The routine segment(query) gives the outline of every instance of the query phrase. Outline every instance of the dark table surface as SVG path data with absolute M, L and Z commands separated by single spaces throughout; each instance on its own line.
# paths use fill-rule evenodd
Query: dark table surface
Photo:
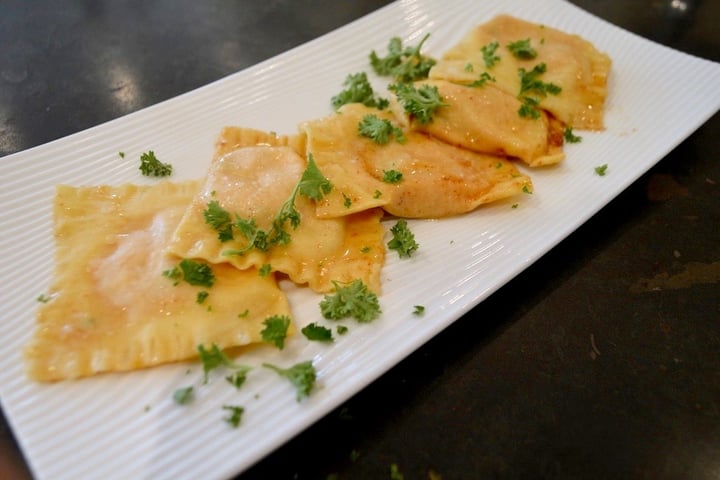
M 720 135 L 720 115 L 716 115 L 581 228 L 479 306 L 325 418 L 244 473 L 241 479 L 388 478 L 393 463 L 406 478 L 579 478 L 720 479 Z M 11 154 L 93 126 L 188 91 L 301 44 L 382 6 L 386 1 L 230 0 L 133 2 L 125 1 L 50 1 L 0 0 L 0 156 Z M 577 5 L 611 22 L 650 39 L 711 60 L 720 61 L 720 1 L 576 0 Z M 110 101 L 106 73 L 119 54 L 133 59 L 140 76 L 136 94 L 123 103 Z M 0 477 L 6 479 L 30 477 L 4 417 L 0 426 Z M 230 43 L 239 54 L 223 63 L 209 53 Z

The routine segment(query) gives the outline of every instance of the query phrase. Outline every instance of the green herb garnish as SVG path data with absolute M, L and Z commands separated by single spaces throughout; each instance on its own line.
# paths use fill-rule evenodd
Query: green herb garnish
M 365 72 L 355 74 L 351 74 L 347 76 L 343 84 L 345 88 L 337 95 L 331 98 L 331 103 L 336 110 L 345 104 L 354 103 L 361 103 L 367 106 L 382 109 L 386 108 L 390 102 L 386 99 L 376 96 L 372 86 L 369 81 Z
M 290 317 L 286 315 L 274 315 L 267 318 L 263 321 L 264 328 L 261 332 L 261 337 L 263 341 L 274 345 L 281 350 L 284 348 L 284 343 L 287 336 L 288 329 L 291 323 Z
M 415 240 L 414 235 L 408 227 L 407 221 L 401 218 L 390 230 L 393 237 L 388 243 L 387 245 L 389 249 L 396 250 L 401 258 L 405 257 L 409 257 L 419 248 L 419 244 Z
M 387 56 L 381 57 L 373 50 L 370 55 L 370 63 L 375 72 L 379 75 L 384 76 L 392 76 L 396 81 L 405 83 L 427 78 L 430 70 L 436 63 L 434 59 L 421 53 L 422 46 L 429 37 L 427 33 L 417 46 L 403 48 L 402 40 L 398 37 L 393 37 L 389 42 L 387 49 Z
M 331 319 L 340 319 L 348 317 L 352 317 L 361 322 L 370 322 L 379 316 L 381 312 L 376 294 L 368 290 L 367 286 L 361 280 L 357 279 L 348 284 L 343 284 L 333 281 L 336 290 L 334 294 L 325 295 L 323 299 L 320 303 L 321 312 L 324 318 Z
M 422 124 L 428 124 L 432 122 L 434 114 L 438 108 L 448 106 L 442 99 L 437 87 L 427 84 L 423 84 L 418 89 L 415 85 L 407 83 L 396 83 L 389 86 L 388 89 L 394 92 L 399 102 L 410 116 Z
M 360 135 L 371 139 L 376 143 L 382 145 L 388 144 L 392 136 L 397 142 L 403 144 L 406 140 L 403 130 L 395 125 L 389 119 L 382 119 L 373 114 L 366 114 L 358 125 L 358 130 Z
M 522 59 L 532 59 L 537 57 L 537 52 L 531 45 L 530 37 L 526 39 L 512 42 L 507 45 L 508 50 L 517 58 Z
M 157 158 L 152 150 L 142 154 L 141 153 L 139 170 L 141 171 L 142 175 L 147 176 L 164 177 L 172 174 L 173 167 L 169 164 L 160 162 Z
M 321 325 L 315 323 L 311 323 L 301 329 L 302 334 L 308 339 L 312 341 L 331 342 L 333 341 L 332 332 L 331 330 Z
M 311 361 L 305 361 L 294 365 L 286 369 L 267 363 L 263 363 L 263 366 L 272 370 L 289 380 L 295 387 L 297 392 L 296 396 L 297 402 L 310 395 L 316 380 L 316 371 Z

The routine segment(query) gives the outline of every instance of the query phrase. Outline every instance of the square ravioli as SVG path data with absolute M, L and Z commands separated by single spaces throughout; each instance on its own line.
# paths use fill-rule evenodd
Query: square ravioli
M 263 277 L 254 269 L 240 271 L 228 265 L 212 265 L 211 270 L 214 280 L 210 286 L 199 286 L 168 277 L 165 272 L 172 271 L 182 259 L 166 253 L 165 248 L 180 219 L 200 186 L 198 181 L 175 184 L 164 182 L 151 186 L 134 185 L 85 187 L 58 186 L 54 203 L 56 251 L 56 268 L 46 302 L 39 307 L 35 332 L 24 353 L 29 376 L 35 380 L 48 381 L 81 377 L 103 372 L 130 370 L 197 357 L 197 346 L 216 344 L 222 349 L 261 341 L 262 322 L 271 315 L 290 316 L 290 307 L 272 275 Z
M 307 284 L 313 291 L 324 293 L 334 290 L 333 282 L 348 283 L 360 278 L 373 292 L 380 292 L 380 272 L 385 259 L 384 230 L 381 224 L 382 210 L 372 209 L 339 218 L 324 219 L 316 216 L 315 201 L 300 195 L 294 197 L 293 205 L 301 218 L 296 228 L 285 224 L 289 242 L 271 245 L 267 248 L 253 248 L 251 239 L 239 232 L 232 235 L 224 235 L 209 224 L 207 218 L 211 204 L 228 215 L 230 233 L 239 222 L 265 234 L 273 229 L 278 212 L 288 207 L 288 203 L 308 163 L 293 148 L 282 146 L 256 146 L 241 148 L 215 159 L 209 169 L 204 184 L 192 201 L 173 236 L 169 249 L 178 256 L 202 259 L 214 264 L 230 264 L 239 269 L 264 268 L 287 275 L 290 280 L 300 285 Z

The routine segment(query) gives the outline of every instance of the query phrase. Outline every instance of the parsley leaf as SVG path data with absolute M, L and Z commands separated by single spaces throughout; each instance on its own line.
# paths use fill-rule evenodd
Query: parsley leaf
M 183 278 L 188 284 L 200 286 L 212 287 L 215 281 L 215 277 L 210 266 L 210 265 L 189 259 L 182 259 L 179 264 L 179 266 L 182 272 Z
M 595 169 L 594 170 L 597 175 L 601 176 L 605 176 L 607 172 L 608 166 L 608 164 L 603 164 L 603 165 L 595 167 Z
M 486 68 L 491 69 L 499 60 L 500 62 L 500 57 L 496 55 L 496 52 L 499 47 L 499 43 L 496 40 L 480 48 L 483 55 L 483 60 L 485 64 Z
M 578 143 L 582 141 L 582 137 L 575 135 L 571 127 L 566 127 L 563 133 L 563 135 L 565 142 L 570 143 Z
M 396 170 L 390 169 L 392 170 L 383 170 L 383 182 L 393 184 L 399 183 L 403 177 L 403 173 Z
M 267 363 L 263 363 L 263 366 L 272 370 L 289 380 L 295 387 L 297 392 L 296 399 L 300 401 L 308 396 L 311 392 L 314 386 L 316 379 L 316 371 L 311 361 L 306 361 L 295 364 L 291 367 L 286 369 Z
M 287 332 L 291 322 L 290 318 L 286 315 L 274 315 L 267 318 L 263 321 L 264 328 L 261 332 L 261 337 L 263 341 L 274 345 L 281 350 L 284 348 L 284 342 L 287 336 Z
M 336 110 L 345 104 L 354 103 L 361 103 L 366 106 L 381 109 L 386 108 L 389 104 L 388 100 L 375 95 L 373 88 L 369 81 L 365 72 L 355 74 L 351 74 L 347 76 L 343 84 L 346 88 L 337 95 L 332 97 L 331 102 L 333 106 Z
M 373 114 L 366 114 L 358 125 L 358 130 L 360 135 L 371 139 L 376 143 L 382 145 L 389 143 L 391 135 L 395 138 L 398 143 L 403 144 L 406 140 L 403 130 L 396 126 L 388 119 L 382 119 Z
M 272 221 L 272 225 L 269 231 L 260 230 L 253 219 L 245 219 L 238 217 L 231 226 L 244 236 L 248 242 L 246 246 L 242 248 L 224 251 L 223 255 L 241 255 L 254 248 L 266 252 L 272 245 L 287 245 L 291 240 L 290 234 L 286 229 L 287 222 L 294 229 L 299 226 L 301 219 L 300 213 L 295 207 L 295 201 L 298 193 L 312 200 L 319 201 L 334 188 L 332 184 L 321 172 L 314 161 L 313 155 L 309 153 L 307 166 L 289 197 L 282 205 Z
M 361 280 L 357 279 L 348 284 L 343 285 L 338 282 L 333 281 L 336 290 L 334 294 L 325 295 L 323 299 L 320 303 L 321 312 L 324 318 L 331 319 L 340 319 L 348 317 L 352 317 L 361 322 L 370 322 L 378 317 L 381 312 L 376 294 L 368 290 L 367 286 Z
M 522 59 L 532 59 L 537 57 L 537 52 L 531 45 L 530 37 L 526 39 L 512 42 L 507 45 L 508 50 L 517 58 Z
M 547 67 L 545 63 L 540 63 L 531 70 L 527 71 L 523 68 L 519 68 L 518 72 L 520 80 L 520 91 L 518 97 L 523 103 L 518 112 L 520 116 L 536 119 L 540 117 L 540 113 L 538 109 L 541 98 L 545 97 L 549 94 L 554 95 L 558 95 L 562 91 L 561 87 L 554 84 L 541 81 L 539 77 L 546 72 Z
M 147 152 L 142 154 L 141 153 L 139 170 L 141 171 L 142 175 L 147 176 L 163 177 L 171 175 L 173 169 L 172 165 L 165 163 L 159 161 L 152 150 Z
M 406 83 L 396 83 L 389 86 L 388 89 L 394 92 L 399 102 L 408 114 L 422 124 L 428 124 L 432 122 L 433 116 L 436 110 L 441 107 L 448 106 L 448 103 L 443 102 L 437 87 L 428 84 L 424 84 L 417 88 L 412 84 Z
M 222 366 L 233 368 L 233 369 L 241 367 L 234 363 L 217 345 L 213 343 L 210 350 L 206 350 L 203 344 L 197 346 L 200 360 L 203 366 L 204 378 L 204 383 L 207 383 L 209 373 L 213 370 Z
M 416 305 L 414 306 L 413 315 L 417 316 L 421 316 L 423 315 L 425 311 L 425 307 L 422 305 Z
M 470 87 L 481 87 L 486 85 L 488 81 L 496 82 L 495 78 L 491 76 L 488 72 L 483 72 L 479 77 L 479 78 L 468 85 Z
M 373 50 L 370 55 L 370 63 L 375 72 L 379 75 L 384 76 L 392 76 L 396 81 L 405 83 L 427 78 L 430 70 L 436 62 L 433 58 L 422 54 L 421 51 L 423 45 L 430 35 L 426 34 L 417 46 L 403 48 L 402 40 L 398 37 L 393 37 L 389 42 L 387 49 L 387 56 L 381 57 Z
M 197 293 L 196 302 L 196 303 L 201 304 L 203 304 L 208 297 L 209 296 L 209 292 L 205 291 L 201 291 Z
M 184 280 L 191 285 L 212 287 L 215 281 L 215 277 L 210 266 L 207 264 L 189 259 L 182 259 L 177 266 L 171 269 L 164 271 L 162 275 L 175 281 L 176 285 L 180 280 Z
M 236 388 L 239 389 L 244 383 L 246 381 L 248 372 L 253 368 L 248 366 L 238 365 L 240 366 L 234 366 L 233 372 L 229 375 L 225 377 L 226 381 L 227 381 Z
M 333 341 L 332 332 L 331 330 L 321 325 L 315 323 L 311 323 L 301 329 L 302 334 L 308 339 L 312 341 L 331 342 Z
M 218 238 L 221 242 L 225 242 L 234 239 L 233 228 L 233 224 L 231 216 L 229 212 L 223 208 L 217 200 L 213 200 L 208 203 L 206 208 L 203 213 L 205 222 L 218 232 Z
M 227 410 L 230 412 L 228 416 L 223 419 L 233 427 L 233 428 L 237 428 L 241 421 L 242 415 L 244 412 L 244 408 L 240 406 L 227 405 L 223 405 L 222 408 L 223 410 Z
M 389 249 L 396 250 L 401 258 L 406 257 L 410 257 L 419 247 L 418 243 L 415 240 L 414 234 L 409 230 L 406 219 L 400 219 L 390 230 L 393 236 L 387 245 Z
M 312 153 L 308 154 L 308 161 L 307 166 L 300 179 L 297 189 L 299 193 L 313 200 L 317 201 L 321 200 L 324 196 L 332 191 L 333 187 L 332 183 L 322 174 L 314 160 Z
M 173 395 L 173 399 L 176 403 L 180 405 L 184 405 L 188 403 L 193 400 L 194 396 L 194 390 L 193 386 L 186 387 L 180 388 L 174 391 Z

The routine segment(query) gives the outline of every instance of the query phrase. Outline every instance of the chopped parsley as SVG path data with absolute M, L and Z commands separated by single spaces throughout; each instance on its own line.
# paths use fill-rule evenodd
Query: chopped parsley
M 486 68 L 491 69 L 499 60 L 500 62 L 500 57 L 496 55 L 497 49 L 499 48 L 499 44 L 496 40 L 482 47 L 481 46 L 481 50 Z
M 570 127 L 566 127 L 563 133 L 563 135 L 565 142 L 570 143 L 578 143 L 582 141 L 582 137 L 578 136 L 577 136 L 573 133 L 573 129 Z
M 235 368 L 231 374 L 225 377 L 226 381 L 232 385 L 238 390 L 246 381 L 248 372 L 253 368 L 248 366 L 239 365 L 234 367 Z
M 373 199 L 378 199 L 382 196 L 382 192 L 380 190 L 376 190 L 373 195 Z
M 192 385 L 187 387 L 179 388 L 173 392 L 173 399 L 176 403 L 180 405 L 184 405 L 188 403 L 193 400 L 194 396 L 194 388 Z
M 387 245 L 389 249 L 396 250 L 401 258 L 405 257 L 409 257 L 419 248 L 419 244 L 415 240 L 414 235 L 408 227 L 406 219 L 400 219 L 390 230 L 393 237 L 388 243 Z
M 210 350 L 206 350 L 203 344 L 197 346 L 200 360 L 203 366 L 204 378 L 203 382 L 207 384 L 209 373 L 213 370 L 222 366 L 228 367 L 233 369 L 242 368 L 232 361 L 217 345 L 213 343 Z
M 308 397 L 314 386 L 316 379 L 316 371 L 311 361 L 305 361 L 296 364 L 286 369 L 267 363 L 263 363 L 263 366 L 272 370 L 289 380 L 295 387 L 297 392 L 296 397 L 297 401 L 300 401 L 304 398 Z
M 546 63 L 540 63 L 529 71 L 519 67 L 518 72 L 520 80 L 520 91 L 518 97 L 522 102 L 519 112 L 520 116 L 532 118 L 539 118 L 540 114 L 538 107 L 540 100 L 548 95 L 557 95 L 562 92 L 562 88 L 552 83 L 543 82 L 539 77 L 546 72 L 547 68 Z
M 315 323 L 311 323 L 301 329 L 302 334 L 308 339 L 312 341 L 329 342 L 333 341 L 332 331 L 324 326 Z
M 358 131 L 361 136 L 369 138 L 378 144 L 383 145 L 388 144 L 392 136 L 397 142 L 403 144 L 406 140 L 403 130 L 399 127 L 395 125 L 388 119 L 382 119 L 373 114 L 366 114 L 358 125 Z
M 197 293 L 196 302 L 196 303 L 201 304 L 203 304 L 208 297 L 209 296 L 209 292 L 205 291 L 201 291 Z
M 231 225 L 229 231 L 224 221 L 225 215 L 217 211 L 220 207 L 211 201 L 204 213 L 206 223 L 219 232 L 219 238 L 233 239 L 236 232 L 242 235 L 247 240 L 247 244 L 242 248 L 224 251 L 223 255 L 242 255 L 254 248 L 266 252 L 272 245 L 287 245 L 291 239 L 290 234 L 286 229 L 287 222 L 295 230 L 301 222 L 300 214 L 295 207 L 295 198 L 300 194 L 312 200 L 319 201 L 334 188 L 332 184 L 321 172 L 314 161 L 313 155 L 309 153 L 307 166 L 288 199 L 283 204 L 273 219 L 271 227 L 269 231 L 260 230 L 253 219 L 246 219 L 238 217 Z
M 343 325 L 338 325 L 336 328 L 336 333 L 337 331 L 338 335 L 342 335 L 346 334 L 349 330 L 347 326 Z
M 177 266 L 171 269 L 164 271 L 162 275 L 175 281 L 176 285 L 181 279 L 192 285 L 199 286 L 212 287 L 215 281 L 215 277 L 211 268 L 208 264 L 189 259 L 182 259 Z
M 47 295 L 43 294 L 42 294 L 38 296 L 36 300 L 41 303 L 46 303 L 50 301 L 51 299 L 51 297 Z
M 258 271 L 260 276 L 262 277 L 266 277 L 267 276 L 272 272 L 272 268 L 271 264 L 266 263 L 261 266 Z
M 423 315 L 425 311 L 425 307 L 422 305 L 416 305 L 414 306 L 413 315 L 417 316 L 421 316 Z
M 244 408 L 240 406 L 227 405 L 223 405 L 222 408 L 223 410 L 227 410 L 230 412 L 228 416 L 223 419 L 234 428 L 238 427 L 241 421 L 242 415 L 244 412 Z
M 405 83 L 427 78 L 430 70 L 436 62 L 433 58 L 422 54 L 421 50 L 424 43 L 429 37 L 427 33 L 417 46 L 403 48 L 402 38 L 397 37 L 393 37 L 389 42 L 386 56 L 381 57 L 373 50 L 370 55 L 370 64 L 377 74 L 383 76 L 392 76 L 396 81 Z
M 349 208 L 352 206 L 352 202 L 351 198 L 344 193 L 342 194 L 343 198 L 343 205 L 346 207 L 344 208 Z
M 331 319 L 339 319 L 352 317 L 361 322 L 370 322 L 378 317 L 381 312 L 377 295 L 369 290 L 362 280 L 357 279 L 348 284 L 342 284 L 333 280 L 335 288 L 335 293 L 326 295 L 320 303 L 320 309 L 324 318 Z
M 608 166 L 607 164 L 603 164 L 603 165 L 595 167 L 595 169 L 594 170 L 597 175 L 601 176 L 605 176 L 608 168 Z
M 394 83 L 387 88 L 395 93 L 397 99 L 407 113 L 421 124 L 428 124 L 432 122 L 435 112 L 438 108 L 448 106 L 442 99 L 437 87 L 427 84 L 423 84 L 418 89 L 415 85 L 407 83 Z
M 530 37 L 526 39 L 512 42 L 507 45 L 508 50 L 517 58 L 522 59 L 533 59 L 537 56 L 537 52 L 531 45 Z
M 478 79 L 474 81 L 467 86 L 472 87 L 481 87 L 486 85 L 488 81 L 496 82 L 495 78 L 491 76 L 488 72 L 483 72 Z
M 157 158 L 152 150 L 142 154 L 140 158 L 140 164 L 139 169 L 144 176 L 166 177 L 172 174 L 173 167 L 169 164 L 160 162 Z
M 402 180 L 403 176 L 402 172 L 392 169 L 390 170 L 383 170 L 383 182 L 393 184 L 397 184 Z
M 218 238 L 221 242 L 225 242 L 234 239 L 232 218 L 229 212 L 223 208 L 217 200 L 212 200 L 207 204 L 207 208 L 203 211 L 205 222 L 218 232 Z
M 347 76 L 343 84 L 345 88 L 338 94 L 332 97 L 331 102 L 333 106 L 336 110 L 345 104 L 354 103 L 361 103 L 369 107 L 374 107 L 379 109 L 383 109 L 387 107 L 390 102 L 386 99 L 376 96 L 372 86 L 367 77 L 365 72 L 355 74 L 351 74 Z
M 263 321 L 264 328 L 261 332 L 261 337 L 263 341 L 274 345 L 281 350 L 284 348 L 284 343 L 287 336 L 288 329 L 291 323 L 289 316 L 285 315 L 274 315 L 267 318 Z

